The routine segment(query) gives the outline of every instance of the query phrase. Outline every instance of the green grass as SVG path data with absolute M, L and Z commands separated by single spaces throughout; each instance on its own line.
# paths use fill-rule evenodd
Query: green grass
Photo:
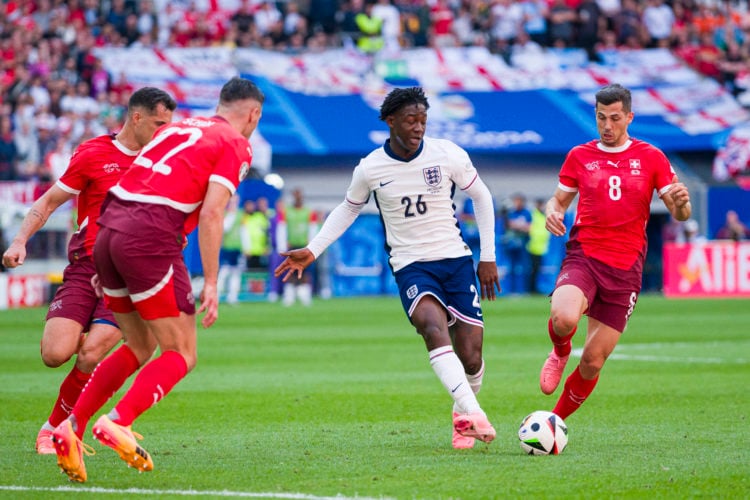
M 277 304 L 255 303 L 223 308 L 216 326 L 199 332 L 199 366 L 163 401 L 135 423 L 155 461 L 155 471 L 141 475 L 127 468 L 112 451 L 87 438 L 98 453 L 86 459 L 89 481 L 83 485 L 69 483 L 59 472 L 53 456 L 36 456 L 33 447 L 37 430 L 49 412 L 68 367 L 53 370 L 43 367 L 38 354 L 44 309 L 0 312 L 0 498 L 70 498 L 70 491 L 91 492 L 75 498 L 183 498 L 187 490 L 207 493 L 198 497 L 234 496 L 261 497 L 261 493 L 300 498 L 368 496 L 405 499 L 568 498 L 744 498 L 750 497 L 750 443 L 748 389 L 750 385 L 750 305 L 747 300 L 667 300 L 658 296 L 644 296 L 596 389 L 581 410 L 567 419 L 570 442 L 561 456 L 533 457 L 521 453 L 516 434 L 521 418 L 535 409 L 551 409 L 557 398 L 540 394 L 537 373 L 549 349 L 546 327 L 549 306 L 546 298 L 504 298 L 484 305 L 486 377 L 479 398 L 499 433 L 494 443 L 456 452 L 450 445 L 450 399 L 430 369 L 423 343 L 410 326 L 396 298 L 319 299 L 312 308 L 284 308 Z M 580 349 L 584 337 L 580 332 L 573 342 Z

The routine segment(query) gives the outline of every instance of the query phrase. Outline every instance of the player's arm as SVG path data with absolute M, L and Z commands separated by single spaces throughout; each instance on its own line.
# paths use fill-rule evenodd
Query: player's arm
M 545 228 L 552 234 L 556 236 L 563 236 L 566 232 L 566 228 L 564 222 L 565 213 L 570 205 L 577 195 L 577 191 L 571 191 L 563 190 L 558 186 L 553 195 L 547 203 L 545 211 L 546 219 Z
M 66 191 L 54 184 L 37 200 L 33 203 L 29 211 L 24 218 L 18 233 L 12 241 L 9 247 L 3 255 L 3 265 L 9 268 L 13 268 L 23 264 L 26 256 L 26 244 L 31 237 L 46 224 L 47 220 L 56 209 L 64 203 L 73 198 L 75 194 Z
M 480 261 L 477 267 L 477 275 L 480 285 L 482 299 L 495 300 L 496 292 L 501 292 L 501 287 L 496 263 L 494 207 L 490 191 L 481 179 L 477 177 L 468 188 L 464 190 L 473 201 L 476 222 L 480 237 Z
M 230 192 L 225 185 L 215 182 L 210 182 L 199 213 L 198 234 L 198 239 L 204 275 L 204 287 L 200 297 L 201 305 L 198 313 L 206 311 L 201 323 L 205 329 L 210 327 L 218 317 L 218 292 L 217 288 L 219 261 L 219 255 L 223 234 L 223 220 L 225 208 L 231 196 Z
M 346 199 L 329 214 L 320 230 L 305 248 L 280 253 L 287 258 L 276 268 L 274 273 L 277 277 L 283 275 L 283 281 L 287 281 L 292 274 L 296 273 L 301 278 L 302 271 L 307 267 L 318 257 L 349 228 L 362 210 L 364 203 L 358 205 Z
M 680 182 L 676 174 L 672 180 L 672 184 L 666 187 L 660 195 L 663 202 L 673 217 L 680 221 L 686 221 L 691 217 L 692 211 L 689 192 L 686 186 Z

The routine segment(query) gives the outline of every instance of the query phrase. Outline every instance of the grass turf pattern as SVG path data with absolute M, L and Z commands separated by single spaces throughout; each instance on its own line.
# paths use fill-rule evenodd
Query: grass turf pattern
M 155 471 L 142 474 L 127 469 L 114 453 L 92 440 L 89 427 L 85 439 L 98 453 L 86 459 L 89 481 L 75 486 L 59 473 L 53 456 L 36 456 L 33 442 L 55 399 L 59 385 L 72 364 L 54 370 L 43 367 L 38 353 L 45 309 L 0 311 L 0 450 L 0 498 L 69 498 L 72 490 L 92 493 L 79 498 L 169 498 L 229 496 L 262 498 L 264 492 L 280 497 L 367 496 L 405 499 L 576 498 L 746 498 L 750 495 L 750 402 L 750 303 L 746 300 L 669 300 L 657 295 L 643 295 L 613 357 L 606 364 L 596 390 L 580 410 L 568 418 L 569 446 L 560 456 L 535 457 L 522 454 L 516 434 L 522 417 L 536 409 L 551 410 L 563 385 L 551 396 L 543 396 L 538 387 L 539 370 L 551 346 L 546 333 L 549 305 L 547 298 L 505 298 L 483 304 L 486 324 L 484 355 L 487 369 L 479 399 L 498 432 L 495 442 L 468 450 L 451 449 L 451 401 L 430 368 L 424 344 L 407 321 L 396 297 L 377 297 L 319 300 L 310 308 L 254 303 L 221 307 L 219 320 L 210 330 L 199 329 L 198 367 L 165 399 L 142 416 L 134 425 L 155 462 Z M 574 340 L 574 350 L 583 347 L 585 320 Z M 574 354 L 566 369 L 565 377 L 579 360 Z M 102 410 L 112 409 L 113 399 Z

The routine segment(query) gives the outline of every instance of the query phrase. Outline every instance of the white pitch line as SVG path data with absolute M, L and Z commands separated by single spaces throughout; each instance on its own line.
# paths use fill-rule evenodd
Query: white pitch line
M 161 495 L 171 495 L 201 497 L 256 498 L 290 499 L 295 500 L 383 500 L 387 497 L 350 497 L 341 495 L 333 496 L 321 496 L 299 493 L 248 492 L 231 491 L 225 490 L 211 491 L 189 490 L 158 490 L 134 488 L 121 489 L 94 487 L 79 487 L 69 486 L 47 487 L 39 487 L 0 485 L 0 490 L 28 492 L 35 491 L 44 492 L 79 493 L 110 494 Z
M 728 363 L 737 364 L 749 364 L 749 360 L 742 358 L 701 357 L 687 356 L 666 356 L 639 354 L 632 354 L 622 353 L 622 350 L 650 348 L 654 350 L 677 345 L 673 344 L 659 343 L 661 344 L 643 344 L 622 346 L 618 346 L 615 351 L 610 355 L 609 359 L 654 362 L 694 363 L 711 364 L 724 364 Z M 581 357 L 583 348 L 573 349 L 571 353 L 574 357 Z

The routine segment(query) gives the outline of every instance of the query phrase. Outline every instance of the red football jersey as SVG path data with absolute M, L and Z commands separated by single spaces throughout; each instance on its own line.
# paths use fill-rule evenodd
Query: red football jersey
M 133 162 L 133 166 L 112 189 L 113 194 L 123 200 L 168 206 L 185 214 L 183 229 L 186 235 L 198 225 L 199 208 L 205 196 L 210 182 L 218 182 L 234 193 L 242 179 L 248 174 L 252 157 L 250 142 L 233 128 L 223 118 L 215 116 L 211 118 L 193 117 L 161 127 Z
M 129 150 L 112 135 L 103 135 L 81 143 L 72 156 L 68 168 L 56 183 L 59 188 L 78 196 L 77 205 L 78 210 L 77 219 L 78 230 L 72 237 L 69 243 L 69 254 L 72 258 L 76 254 L 91 255 L 98 228 L 96 223 L 100 213 L 101 206 L 108 190 L 113 187 L 130 167 L 138 152 Z
M 619 269 L 630 269 L 637 260 L 645 258 L 646 244 L 645 228 L 650 214 L 650 206 L 655 188 L 660 197 L 669 190 L 674 172 L 667 157 L 657 148 L 640 140 L 632 139 L 624 148 L 605 148 L 596 140 L 577 146 L 570 151 L 560 171 L 560 189 L 570 192 L 578 191 L 579 197 L 575 220 L 570 236 L 571 241 L 578 241 L 586 255 Z

